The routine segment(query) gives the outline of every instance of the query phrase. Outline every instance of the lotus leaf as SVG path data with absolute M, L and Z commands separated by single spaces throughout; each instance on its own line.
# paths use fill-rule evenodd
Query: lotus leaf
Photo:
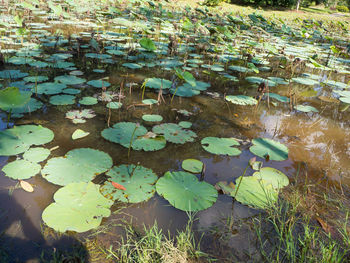
M 280 95 L 275 93 L 268 93 L 267 95 L 271 98 L 281 102 L 287 103 L 289 102 L 289 98 Z
M 36 148 L 31 148 L 28 150 L 23 154 L 23 158 L 28 161 L 35 163 L 38 163 L 43 161 L 47 159 L 51 152 L 50 150 L 42 147 L 38 147 Z
M 155 78 L 149 78 L 144 81 L 146 81 L 146 85 L 145 86 L 149 88 L 156 89 L 169 89 L 171 87 L 172 83 L 171 81 L 165 79 Z
M 314 85 L 319 83 L 319 82 L 309 78 L 296 77 L 298 78 L 292 78 L 293 81 L 304 85 Z
M 62 93 L 73 95 L 77 95 L 77 94 L 81 93 L 81 90 L 73 88 L 67 88 L 63 90 Z
M 203 164 L 201 161 L 194 159 L 187 159 L 182 162 L 182 168 L 186 171 L 193 173 L 201 173 L 203 170 L 204 165 Z
M 262 179 L 271 184 L 274 189 L 278 190 L 288 185 L 289 184 L 289 180 L 287 176 L 285 174 L 278 170 L 274 168 L 270 167 L 266 167 L 262 168 L 253 174 L 253 176 L 257 177 L 258 179 Z
M 252 140 L 253 146 L 250 147 L 250 151 L 254 154 L 262 158 L 265 158 L 271 160 L 278 161 L 282 161 L 288 159 L 288 149 L 285 145 L 271 139 L 265 138 L 257 138 Z
M 59 157 L 51 158 L 47 163 L 43 169 L 42 172 L 43 177 L 50 182 L 59 185 L 67 185 L 71 183 L 80 182 L 88 182 L 92 180 L 95 176 L 105 172 L 112 166 L 112 160 L 110 156 L 106 153 L 98 150 L 87 148 L 79 148 L 70 151 L 63 157 Z
M 53 132 L 50 130 L 41 126 L 31 125 L 24 125 L 22 126 L 16 126 L 13 128 L 1 131 L 0 132 L 0 156 L 9 156 L 19 154 L 24 152 L 29 149 L 31 145 L 40 145 L 45 144 L 53 140 L 54 136 Z
M 18 79 L 28 76 L 28 73 L 21 72 L 20 70 L 2 70 L 4 71 L 0 71 L 0 78 L 7 79 Z
M 134 140 L 132 144 L 132 148 L 135 150 L 154 151 L 162 149 L 166 146 L 166 139 L 162 136 L 157 135 L 151 132 L 149 132 L 144 135 L 145 136 L 140 136 L 135 140 Z
M 194 140 L 197 136 L 193 131 L 184 129 L 179 125 L 174 123 L 164 123 L 166 124 L 162 124 L 154 126 L 152 130 L 155 133 L 164 135 L 165 139 L 170 142 L 179 144 L 183 144 L 187 142 L 193 142 Z
M 28 179 L 34 176 L 39 173 L 41 169 L 41 165 L 25 160 L 16 160 L 14 161 L 9 163 L 5 165 L 2 169 L 6 176 L 11 178 L 14 179 L 22 180 L 24 179 Z
M 87 122 L 86 121 L 85 119 L 89 119 L 95 117 L 94 111 L 90 109 L 84 109 L 80 111 L 79 110 L 75 110 L 69 111 L 66 113 L 66 118 L 71 119 L 74 124 L 83 123 Z
M 160 115 L 150 114 L 146 114 L 142 116 L 142 118 L 144 121 L 151 122 L 159 122 L 163 120 L 163 117 Z
M 84 232 L 99 226 L 103 217 L 108 217 L 110 214 L 110 208 L 113 203 L 112 201 L 107 199 L 100 194 L 99 189 L 99 185 L 96 185 L 91 182 L 81 182 L 77 183 L 72 183 L 59 189 L 54 195 L 55 202 L 46 207 L 42 214 L 42 218 L 45 223 L 57 231 L 62 232 L 69 231 Z
M 257 104 L 257 100 L 254 98 L 249 96 L 241 95 L 228 95 L 224 98 L 228 101 L 234 104 L 241 105 L 255 105 Z
M 87 132 L 86 132 L 80 129 L 76 129 L 73 133 L 72 135 L 72 139 L 74 140 L 82 138 L 87 136 L 91 133 Z
M 54 81 L 59 82 L 68 85 L 76 85 L 85 83 L 86 81 L 85 79 L 77 77 L 73 75 L 61 75 L 63 76 L 59 76 L 55 77 Z
M 151 52 L 156 50 L 156 47 L 154 43 L 151 39 L 147 38 L 142 38 L 139 42 L 139 43 L 141 46 L 142 47 L 148 51 L 150 51 Z
M 156 185 L 156 189 L 158 194 L 164 197 L 172 205 L 176 208 L 185 211 L 198 211 L 206 209 L 212 206 L 216 201 L 218 194 L 216 189 L 211 185 L 203 181 L 199 181 L 196 176 L 190 173 L 179 171 L 181 172 L 171 172 L 167 171 L 158 181 Z
M 26 82 L 38 83 L 43 82 L 48 80 L 48 77 L 46 76 L 27 76 L 29 77 L 25 77 L 23 80 Z
M 57 95 L 50 97 L 50 103 L 54 105 L 70 105 L 75 103 L 75 96 L 69 95 Z
M 185 121 L 181 121 L 180 123 L 179 121 L 179 126 L 181 126 L 181 127 L 186 129 L 191 128 L 192 124 L 191 122 Z
M 137 203 L 141 202 L 146 201 L 152 197 L 155 192 L 155 187 L 154 185 L 159 177 L 150 169 L 142 166 L 128 165 L 120 165 L 112 168 L 106 175 L 110 177 L 109 180 L 104 183 L 100 190 L 103 195 L 107 198 L 114 200 L 112 201 L 118 200 L 122 202 L 131 203 Z M 110 182 L 115 182 L 123 186 L 127 190 L 116 189 Z
M 90 80 L 92 81 L 88 81 L 87 84 L 92 86 L 96 88 L 106 88 L 110 86 L 111 84 L 108 82 L 104 80 Z
M 241 181 L 239 189 L 237 186 L 231 194 L 237 201 L 243 204 L 250 206 L 254 208 L 263 209 L 267 208 L 277 202 L 278 196 L 278 191 L 275 190 L 270 183 L 260 179 L 254 176 L 245 177 L 241 180 L 241 176 L 236 179 L 236 184 Z
M 207 151 L 214 154 L 223 155 L 236 156 L 241 154 L 240 150 L 234 147 L 234 146 L 238 146 L 240 145 L 238 141 L 236 139 L 232 138 L 227 138 L 209 137 L 205 137 L 205 138 L 201 140 L 202 147 Z
M 191 85 L 186 86 L 182 85 L 184 86 L 179 86 L 176 88 L 174 88 L 170 89 L 170 92 L 175 95 L 177 96 L 184 97 L 190 97 L 201 94 L 200 93 L 200 91 L 195 89 L 191 88 Z
M 37 93 L 40 94 L 52 95 L 62 93 L 63 90 L 67 87 L 65 84 L 52 82 L 45 82 L 47 83 L 42 83 L 37 85 L 36 89 L 34 88 L 33 87 L 32 91 Z
M 25 91 L 20 91 L 18 88 L 14 87 L 9 87 L 4 89 L 0 90 L 0 109 L 7 111 L 21 107 L 27 103 L 28 103 L 32 94 L 31 92 Z
M 98 103 L 98 102 L 97 98 L 91 97 L 83 97 L 80 101 L 79 99 L 79 103 L 83 105 L 94 105 Z
M 139 69 L 143 67 L 142 65 L 135 63 L 123 63 L 122 66 L 132 69 Z
M 146 99 L 142 100 L 143 105 L 144 104 L 151 105 L 158 103 L 158 101 L 153 99 Z
M 122 103 L 118 102 L 109 102 L 106 106 L 111 109 L 118 109 L 122 107 Z
M 295 109 L 299 111 L 307 113 L 309 112 L 313 112 L 317 113 L 318 111 L 315 107 L 307 105 L 297 105 L 293 107 L 295 108 Z

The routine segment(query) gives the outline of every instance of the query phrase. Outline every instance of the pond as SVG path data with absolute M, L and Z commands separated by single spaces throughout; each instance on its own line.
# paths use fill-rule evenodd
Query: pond
M 293 26 L 286 22 L 265 18 L 257 14 L 246 16 L 233 14 L 221 19 L 202 10 L 178 11 L 145 2 L 134 6 L 121 5 L 114 7 L 94 3 L 87 9 L 73 1 L 69 4 L 56 2 L 38 6 L 34 4 L 9 3 L 21 12 L 12 15 L 4 5 L 1 9 L 0 106 L 0 168 L 1 201 L 0 212 L 6 247 L 12 260 L 38 260 L 40 247 L 69 247 L 80 239 L 94 235 L 107 246 L 119 240 L 122 232 L 116 222 L 129 219 L 137 226 L 158 224 L 161 229 L 174 235 L 188 223 L 188 211 L 194 211 L 196 233 L 206 235 L 202 245 L 214 255 L 212 229 L 231 215 L 237 221 L 252 217 L 272 203 L 277 202 L 278 194 L 289 184 L 298 184 L 298 176 L 304 175 L 300 182 L 313 181 L 321 191 L 330 185 L 345 190 L 350 184 L 350 143 L 349 86 L 350 60 L 346 58 L 349 34 L 344 24 L 329 24 L 328 28 L 338 28 L 338 33 L 326 38 L 326 28 L 315 21 L 304 20 Z M 247 239 L 248 232 L 242 230 L 231 238 L 228 246 L 243 253 L 252 246 Z M 70 231 L 63 243 L 57 241 L 58 232 Z M 98 229 L 105 226 L 112 236 Z

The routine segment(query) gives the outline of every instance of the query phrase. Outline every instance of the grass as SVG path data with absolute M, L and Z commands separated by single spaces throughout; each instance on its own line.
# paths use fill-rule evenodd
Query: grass
M 106 249 L 101 248 L 106 256 L 106 259 L 112 259 L 115 261 L 122 263 L 181 263 L 190 262 L 209 262 L 210 260 L 209 256 L 200 250 L 200 241 L 197 241 L 192 230 L 193 221 L 193 217 L 191 214 L 189 221 L 184 230 L 178 232 L 175 237 L 171 238 L 169 232 L 167 235 L 163 233 L 156 223 L 148 229 L 145 225 L 142 230 L 139 230 L 130 224 L 125 224 L 125 238 L 123 238 L 119 247 L 114 249 L 112 246 Z

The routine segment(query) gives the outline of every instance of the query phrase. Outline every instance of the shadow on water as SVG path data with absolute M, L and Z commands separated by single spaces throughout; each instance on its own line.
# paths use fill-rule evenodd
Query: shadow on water
M 88 262 L 88 253 L 84 245 L 74 237 L 68 236 L 61 236 L 54 240 L 49 240 L 44 237 L 43 233 L 36 228 L 31 220 L 28 216 L 25 208 L 15 200 L 12 196 L 5 192 L 1 192 L 0 197 L 0 263 L 25 262 Z

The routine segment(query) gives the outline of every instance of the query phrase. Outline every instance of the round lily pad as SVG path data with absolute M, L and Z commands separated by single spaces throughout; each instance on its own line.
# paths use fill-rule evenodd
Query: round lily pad
M 293 81 L 299 83 L 299 84 L 308 85 L 314 85 L 319 83 L 319 82 L 310 78 L 296 77 L 297 78 L 292 78 Z
M 55 77 L 55 81 L 58 82 L 68 85 L 76 85 L 81 84 L 85 82 L 86 82 L 86 80 L 73 75 L 61 75 L 63 76 L 59 76 Z
M 146 84 L 145 86 L 149 88 L 156 89 L 169 89 L 171 87 L 172 83 L 171 81 L 165 79 L 155 78 L 150 78 L 146 79 Z
M 13 128 L 0 131 L 0 156 L 9 156 L 19 154 L 24 152 L 29 149 L 31 145 L 40 145 L 45 144 L 53 140 L 54 136 L 53 132 L 47 128 L 41 126 L 31 125 L 24 125 L 20 126 L 16 126 Z
M 204 166 L 202 162 L 198 160 L 194 159 L 187 159 L 182 162 L 182 168 L 186 171 L 193 173 L 201 173 L 203 169 L 203 165 Z
M 146 99 L 142 100 L 143 105 L 144 104 L 151 105 L 158 103 L 158 101 L 153 99 Z
M 257 104 L 257 100 L 254 98 L 249 96 L 241 95 L 229 95 L 225 97 L 226 100 L 234 104 L 239 105 L 255 105 Z
M 79 99 L 79 103 L 83 105 L 94 105 L 98 103 L 98 102 L 97 98 L 91 97 L 83 97 L 80 101 Z
M 34 176 L 39 173 L 41 169 L 41 165 L 25 160 L 16 160 L 14 161 L 9 163 L 5 165 L 2 169 L 6 176 L 11 178 L 14 179 L 22 180 L 24 179 L 28 179 Z
M 265 138 L 257 138 L 252 140 L 253 145 L 249 148 L 252 153 L 262 158 L 263 158 L 276 161 L 282 161 L 288 159 L 288 149 L 285 145 L 271 139 Z
M 241 181 L 239 189 L 237 186 L 232 193 L 231 191 L 231 196 L 235 197 L 236 200 L 241 203 L 249 206 L 255 208 L 262 209 L 267 208 L 276 203 L 278 199 L 278 191 L 273 188 L 272 184 L 264 180 L 259 179 L 258 177 L 252 176 L 246 177 L 238 177 L 236 180 L 236 186 Z
M 139 69 L 143 67 L 142 65 L 135 63 L 124 63 L 121 65 L 130 69 Z
M 32 88 L 32 91 L 37 93 L 40 94 L 52 95 L 62 93 L 63 90 L 67 87 L 65 84 L 53 82 L 45 82 L 47 83 L 42 83 L 37 85 L 36 90 L 34 86 L 34 88 Z
M 312 112 L 313 112 L 317 113 L 318 111 L 315 107 L 307 105 L 297 105 L 293 107 L 295 108 L 295 109 L 299 111 L 307 113 Z
M 74 182 L 88 182 L 94 179 L 95 176 L 105 172 L 112 166 L 112 160 L 110 156 L 106 153 L 98 150 L 87 148 L 80 148 L 69 151 L 64 157 L 59 157 L 51 158 L 47 163 L 43 169 L 42 172 L 43 177 L 50 182 L 59 185 L 67 185 Z
M 80 129 L 76 129 L 73 133 L 72 135 L 72 139 L 75 140 L 86 137 L 87 136 L 91 133 L 87 132 L 86 132 Z
M 21 107 L 27 103 L 28 103 L 32 94 L 31 92 L 27 91 L 20 91 L 18 88 L 14 87 L 7 87 L 7 88 L 0 90 L 0 109 L 7 111 Z
M 191 128 L 192 124 L 191 122 L 185 121 L 181 121 L 180 123 L 179 121 L 179 126 L 181 126 L 181 127 L 186 129 Z
M 142 118 L 144 121 L 151 122 L 159 122 L 163 120 L 163 117 L 161 115 L 151 114 L 146 114 L 142 116 Z
M 170 142 L 179 144 L 183 144 L 187 142 L 193 142 L 194 140 L 197 136 L 193 131 L 185 129 L 183 129 L 180 125 L 172 123 L 164 123 L 166 124 L 162 124 L 154 126 L 152 130 L 156 133 L 164 135 L 165 139 Z
M 35 163 L 38 163 L 43 161 L 47 159 L 51 152 L 50 150 L 42 147 L 38 147 L 34 148 L 31 148 L 23 154 L 23 158 L 28 161 Z
M 43 221 L 50 227 L 60 232 L 71 231 L 84 232 L 99 226 L 103 217 L 107 217 L 110 216 L 110 208 L 113 203 L 113 201 L 107 199 L 100 194 L 99 189 L 99 185 L 96 185 L 91 182 L 80 182 L 78 183 L 72 183 L 59 189 L 54 195 L 55 202 L 46 207 L 42 215 Z
M 108 198 L 113 200 L 117 200 L 128 203 L 137 203 L 145 201 L 149 199 L 154 195 L 155 191 L 155 187 L 154 185 L 158 178 L 158 176 L 150 169 L 142 166 L 128 165 L 120 165 L 112 168 L 106 175 L 110 177 L 109 180 L 104 183 L 100 190 L 103 195 Z M 118 189 L 111 183 L 114 182 L 120 185 L 126 190 Z
M 117 109 L 121 108 L 122 104 L 123 103 L 117 102 L 109 102 L 106 106 L 111 109 Z
M 253 174 L 253 176 L 257 177 L 258 179 L 262 179 L 271 184 L 274 189 L 280 189 L 288 185 L 289 184 L 289 180 L 287 176 L 285 174 L 278 170 L 274 168 L 270 167 L 266 167 L 262 168 Z
M 104 80 L 90 80 L 92 81 L 88 81 L 87 84 L 92 86 L 96 88 L 104 88 L 102 87 L 106 88 L 110 86 L 111 84 L 108 82 Z
M 242 153 L 240 150 L 234 147 L 234 146 L 238 146 L 240 145 L 238 141 L 233 138 L 225 138 L 211 137 L 207 137 L 203 139 L 202 138 L 201 143 L 203 148 L 207 151 L 214 154 L 223 155 L 236 156 Z
M 70 105 L 75 103 L 75 96 L 69 95 L 57 95 L 50 97 L 50 103 L 54 105 Z
M 190 173 L 179 171 L 181 172 L 166 172 L 164 176 L 159 179 L 156 185 L 156 189 L 158 194 L 164 197 L 172 205 L 176 208 L 185 211 L 198 211 L 206 209 L 212 206 L 216 201 L 218 194 L 217 190 L 211 185 L 203 181 L 199 181 L 196 176 Z

